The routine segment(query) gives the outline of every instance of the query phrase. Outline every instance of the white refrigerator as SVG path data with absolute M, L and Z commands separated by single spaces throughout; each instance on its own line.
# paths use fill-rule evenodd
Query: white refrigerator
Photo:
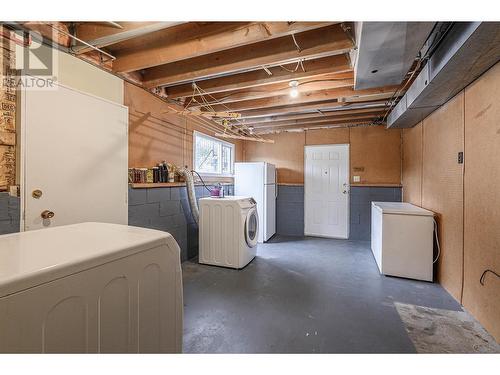
M 274 235 L 276 231 L 276 199 L 277 195 L 276 176 L 276 170 L 274 165 L 266 162 L 243 162 L 239 163 L 235 163 L 235 195 L 240 196 L 249 196 L 254 198 L 257 203 L 257 210 L 259 219 L 258 242 L 262 243 L 266 241 Z

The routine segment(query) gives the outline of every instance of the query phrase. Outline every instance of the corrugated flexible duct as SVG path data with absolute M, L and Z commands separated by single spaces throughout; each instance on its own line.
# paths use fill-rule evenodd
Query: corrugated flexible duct
M 185 180 L 188 198 L 192 216 L 198 226 L 199 220 L 199 210 L 196 197 L 193 174 L 188 168 L 182 168 L 178 170 L 179 174 L 183 176 Z

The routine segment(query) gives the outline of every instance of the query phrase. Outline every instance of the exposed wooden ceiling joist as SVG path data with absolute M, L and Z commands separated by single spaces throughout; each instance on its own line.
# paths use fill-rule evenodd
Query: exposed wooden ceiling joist
M 352 104 L 333 101 L 320 103 L 313 103 L 298 105 L 289 105 L 278 107 L 250 110 L 240 112 L 242 119 L 252 119 L 273 116 L 279 116 L 289 114 L 311 113 L 319 110 L 324 111 L 329 111 L 327 113 L 335 111 L 344 111 L 362 108 L 382 108 L 386 107 L 386 100 L 380 100 L 378 101 L 371 101 L 363 103 Z
M 340 127 L 345 127 L 355 125 L 367 125 L 372 123 L 371 119 L 361 119 L 359 120 L 346 120 L 336 121 L 326 124 L 308 124 L 292 126 L 271 128 L 263 129 L 256 131 L 254 131 L 254 134 L 261 135 L 267 134 L 284 131 L 288 131 L 299 130 L 303 129 L 308 130 L 319 128 Z
M 196 23 L 186 24 L 171 30 L 165 30 L 156 32 L 150 35 L 156 37 L 149 43 L 145 42 L 141 43 L 141 47 L 132 51 L 128 51 L 118 54 L 118 58 L 114 63 L 114 70 L 118 72 L 128 72 L 171 63 L 238 47 L 323 27 L 333 24 L 326 22 L 257 22 L 253 23 L 237 22 L 213 22 L 201 28 L 196 28 Z
M 351 39 L 347 36 L 339 24 L 297 34 L 295 39 L 300 47 L 299 51 L 292 38 L 288 36 L 235 48 L 227 52 L 223 51 L 185 60 L 181 64 L 171 63 L 144 70 L 144 85 L 147 87 L 168 86 L 225 74 L 232 74 L 253 69 L 259 69 L 264 65 L 273 65 L 289 63 L 305 58 L 316 58 L 342 54 L 350 50 L 353 46 Z
M 318 59 L 307 60 L 303 62 L 305 72 L 299 69 L 295 72 L 291 72 L 279 66 L 271 67 L 266 68 L 273 74 L 271 76 L 263 69 L 222 77 L 204 80 L 196 83 L 205 93 L 212 94 L 235 90 L 239 90 L 279 83 L 288 82 L 291 80 L 309 79 L 328 74 L 336 74 L 340 78 L 347 78 L 351 76 L 352 69 L 346 54 L 341 55 L 331 56 Z M 192 83 L 167 87 L 166 92 L 169 98 L 179 98 L 193 95 Z M 293 70 L 297 64 L 290 64 L 285 67 L 289 70 Z
M 276 128 L 280 127 L 285 128 L 297 126 L 323 125 L 327 125 L 331 123 L 342 121 L 362 120 L 366 120 L 373 119 L 376 115 L 368 113 L 369 114 L 364 114 L 345 116 L 334 116 L 322 119 L 322 120 L 317 119 L 311 120 L 304 120 L 278 121 L 269 123 L 265 123 L 253 125 L 246 125 L 248 126 L 252 126 L 255 130 L 258 129 Z
M 155 32 L 173 27 L 184 23 L 186 22 L 120 22 L 122 29 L 112 28 L 85 22 L 87 23 L 77 24 L 76 33 L 79 38 L 96 47 L 100 48 L 107 47 L 147 35 Z M 83 45 L 72 46 L 73 53 L 81 54 L 90 51 L 90 47 Z
M 317 112 L 304 114 L 294 115 L 274 116 L 261 118 L 251 118 L 244 121 L 246 126 L 253 126 L 257 127 L 261 125 L 281 123 L 292 123 L 292 121 L 296 121 L 300 122 L 307 121 L 313 122 L 325 119 L 342 118 L 346 116 L 363 115 L 367 114 L 373 117 L 384 112 L 384 108 L 367 108 L 365 109 L 358 109 L 341 111 L 337 111 L 321 113 Z
M 210 95 L 204 98 L 211 104 L 224 103 L 232 103 L 240 101 L 266 98 L 287 95 L 290 89 L 289 82 L 283 82 L 270 85 L 257 87 L 214 94 Z M 354 83 L 354 78 L 352 73 L 350 73 L 351 77 L 347 78 L 338 78 L 334 75 L 325 75 L 321 77 L 298 81 L 298 91 L 299 93 L 348 87 L 353 87 Z M 199 108 L 200 104 L 190 105 L 190 107 Z M 190 98 L 186 98 L 186 101 L 190 101 Z
M 266 98 L 253 100 L 249 100 L 232 103 L 225 105 L 213 105 L 211 110 L 220 111 L 228 109 L 235 112 L 247 111 L 254 109 L 261 109 L 273 107 L 277 107 L 287 105 L 297 105 L 316 102 L 339 101 L 345 101 L 349 98 L 354 98 L 367 101 L 372 99 L 377 100 L 385 99 L 391 97 L 398 88 L 394 86 L 380 88 L 363 90 L 355 90 L 351 88 L 341 88 L 324 90 L 301 93 L 297 98 L 292 98 L 287 94 L 280 96 Z

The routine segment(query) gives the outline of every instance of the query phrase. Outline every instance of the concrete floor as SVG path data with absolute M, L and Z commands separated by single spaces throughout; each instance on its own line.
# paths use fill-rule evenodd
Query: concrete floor
M 460 305 L 438 284 L 381 276 L 371 253 L 369 242 L 310 238 L 283 237 L 277 236 L 268 243 L 259 245 L 256 259 L 241 271 L 203 265 L 190 261 L 183 263 L 184 293 L 184 352 L 191 353 L 414 353 L 415 349 L 395 306 L 395 302 L 448 310 L 461 311 Z

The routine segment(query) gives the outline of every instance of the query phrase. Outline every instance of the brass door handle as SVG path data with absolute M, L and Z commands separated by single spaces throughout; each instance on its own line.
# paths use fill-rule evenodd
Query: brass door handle
M 41 217 L 44 219 L 49 219 L 54 217 L 55 215 L 55 213 L 49 210 L 45 210 L 41 213 Z

